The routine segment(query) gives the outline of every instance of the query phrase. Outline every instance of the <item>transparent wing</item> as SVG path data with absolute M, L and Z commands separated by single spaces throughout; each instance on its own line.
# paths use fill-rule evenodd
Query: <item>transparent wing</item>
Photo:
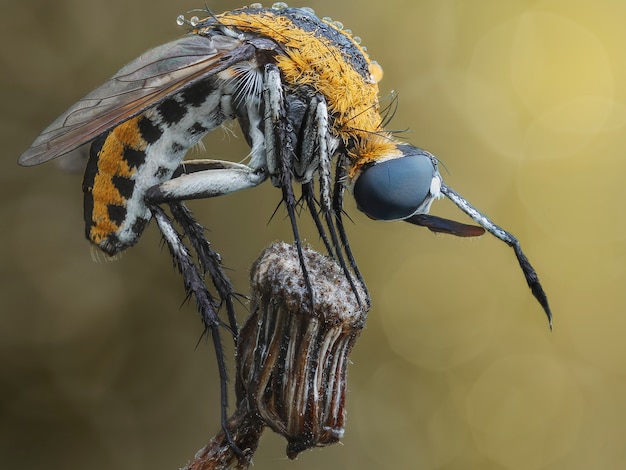
M 218 73 L 237 62 L 250 59 L 254 53 L 254 47 L 238 39 L 219 35 L 210 37 L 195 35 L 190 35 L 150 50 L 124 67 L 108 81 L 80 100 L 59 117 L 38 136 L 30 147 L 18 159 L 19 164 L 25 166 L 37 165 L 65 154 L 168 97 L 206 77 Z

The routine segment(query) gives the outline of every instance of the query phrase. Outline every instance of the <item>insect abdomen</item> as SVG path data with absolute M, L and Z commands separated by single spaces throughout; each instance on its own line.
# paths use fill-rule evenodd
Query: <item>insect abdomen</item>
M 229 86 L 222 79 L 214 78 L 199 83 L 163 101 L 153 108 L 119 125 L 93 142 L 83 184 L 86 236 L 94 244 L 111 256 L 135 244 L 151 217 L 151 212 L 145 197 L 147 189 L 170 179 L 190 147 L 194 145 L 208 132 L 234 117 L 231 103 Z
M 89 160 L 83 181 L 85 221 L 87 238 L 109 255 L 113 255 L 130 245 L 139 237 L 150 217 L 147 206 L 141 214 L 132 214 L 135 224 L 133 231 L 135 236 L 130 239 L 120 240 L 120 230 L 129 217 L 127 206 L 135 191 L 135 177 L 140 167 L 146 162 L 146 150 L 149 140 L 156 141 L 162 134 L 145 116 L 141 115 L 118 126 L 92 143 Z

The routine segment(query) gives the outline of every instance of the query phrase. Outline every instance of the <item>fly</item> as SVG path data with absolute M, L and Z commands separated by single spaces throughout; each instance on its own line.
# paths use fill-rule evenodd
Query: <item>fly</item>
M 269 181 L 281 191 L 301 261 L 305 281 L 309 285 L 296 218 L 298 204 L 305 204 L 330 255 L 337 259 L 354 288 L 364 282 L 351 251 L 342 218 L 345 189 L 352 191 L 358 208 L 372 219 L 403 221 L 455 236 L 479 236 L 486 230 L 513 248 L 530 289 L 553 324 L 547 297 L 517 238 L 493 222 L 445 184 L 439 172 L 437 158 L 428 152 L 401 141 L 385 129 L 378 97 L 378 82 L 383 70 L 369 57 L 361 42 L 338 22 L 318 18 L 310 8 L 290 8 L 278 2 L 268 9 L 258 4 L 197 20 L 179 20 L 192 26 L 187 35 L 146 52 L 78 102 L 47 127 L 18 161 L 21 166 L 33 166 L 61 156 L 91 141 L 90 155 L 83 182 L 87 239 L 111 256 L 135 244 L 153 216 L 164 232 L 166 217 L 158 206 L 168 202 L 185 218 L 184 200 L 221 196 Z M 251 150 L 246 164 L 217 160 L 183 160 L 187 151 L 209 132 L 231 120 L 237 120 Z M 464 224 L 428 215 L 433 200 L 446 196 L 481 227 Z M 217 314 L 208 312 L 203 320 L 215 339 L 219 362 L 222 353 L 217 330 L 220 324 Z M 220 378 L 225 384 L 225 365 L 220 361 Z M 302 198 L 295 196 L 294 185 L 301 186 Z M 231 296 L 228 287 L 219 296 Z M 221 401 L 225 408 L 225 387 Z

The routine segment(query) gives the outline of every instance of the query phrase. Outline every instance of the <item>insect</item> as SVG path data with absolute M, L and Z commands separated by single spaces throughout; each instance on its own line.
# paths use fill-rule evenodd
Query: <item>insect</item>
M 438 169 L 438 159 L 428 152 L 404 142 L 385 130 L 377 83 L 383 72 L 370 58 L 359 40 L 339 23 L 317 17 L 310 8 L 288 8 L 283 2 L 266 9 L 258 4 L 201 19 L 179 20 L 192 26 L 186 36 L 150 50 L 121 69 L 111 79 L 76 103 L 44 130 L 17 161 L 24 166 L 37 165 L 65 154 L 91 141 L 90 154 L 83 182 L 87 239 L 111 256 L 135 244 L 152 216 L 163 221 L 158 205 L 193 199 L 214 197 L 257 186 L 267 180 L 280 189 L 306 276 L 297 222 L 297 205 L 306 205 L 330 254 L 337 259 L 351 281 L 365 285 L 349 246 L 342 218 L 343 199 L 346 188 L 352 191 L 358 208 L 373 219 L 404 221 L 456 236 L 480 236 L 485 229 L 513 248 L 528 284 L 551 322 L 552 317 L 546 296 L 516 237 L 499 227 L 444 183 Z M 245 163 L 213 160 L 183 160 L 185 153 L 207 133 L 231 120 L 237 120 L 251 150 Z M 468 225 L 428 215 L 433 200 L 446 196 L 481 227 Z M 215 333 L 219 325 L 218 318 L 206 319 Z M 294 185 L 301 186 L 302 196 L 295 196 Z

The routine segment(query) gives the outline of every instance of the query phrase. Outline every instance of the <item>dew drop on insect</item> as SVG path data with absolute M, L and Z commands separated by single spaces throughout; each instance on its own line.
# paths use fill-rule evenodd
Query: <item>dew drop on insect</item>
M 199 19 L 197 16 L 194 16 L 190 18 L 190 25 L 194 27 L 198 24 L 200 20 Z
M 345 29 L 344 32 L 350 35 L 352 35 L 353 31 L 350 29 Z
M 184 15 L 180 15 L 176 18 L 176 22 L 178 26 L 181 26 L 185 24 L 185 19 Z
M 334 21 L 333 23 L 336 28 L 342 30 L 343 30 L 344 26 L 342 22 L 338 21 Z
M 372 60 L 369 65 L 368 67 L 370 75 L 370 78 L 373 83 L 378 83 L 383 77 L 383 70 L 379 63 L 377 61 L 373 60 Z
M 264 6 L 260 3 L 253 3 L 248 7 L 251 9 L 262 9 L 263 7 Z
M 315 10 L 314 12 L 313 8 L 307 7 L 302 7 L 301 10 L 302 10 L 313 15 L 315 15 Z
M 325 16 L 327 17 L 323 17 L 322 20 L 323 21 L 328 23 L 332 23 L 333 21 L 331 17 Z
M 359 36 L 353 36 L 353 41 L 357 44 L 361 44 L 362 40 Z
M 288 7 L 288 5 L 284 2 L 277 2 L 273 4 L 271 8 L 276 10 L 287 9 Z

